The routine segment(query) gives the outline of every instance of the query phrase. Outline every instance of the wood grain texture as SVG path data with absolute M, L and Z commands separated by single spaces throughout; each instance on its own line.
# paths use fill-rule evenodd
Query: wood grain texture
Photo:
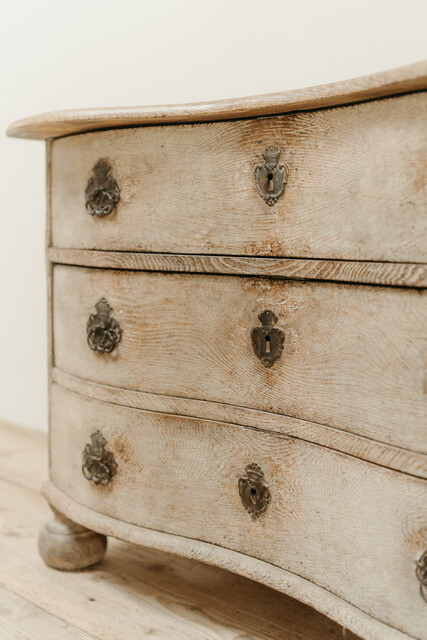
M 427 456 L 395 447 L 319 424 L 272 413 L 216 402 L 184 398 L 130 390 L 95 383 L 70 375 L 59 369 L 53 368 L 50 375 L 52 381 L 72 391 L 95 399 L 138 409 L 187 417 L 193 417 L 259 428 L 270 430 L 333 449 L 364 460 L 418 477 L 427 479 Z
M 342 635 L 345 639 L 354 637 L 348 629 L 358 629 L 358 634 L 366 640 L 408 640 L 408 635 L 379 622 L 343 600 L 312 583 L 282 569 L 236 552 L 211 544 L 128 524 L 95 512 L 70 498 L 51 483 L 47 483 L 44 488 L 44 493 L 50 502 L 79 521 L 86 521 L 107 535 L 113 535 L 123 540 L 152 549 L 161 549 L 183 557 L 201 561 L 247 577 L 259 583 L 270 585 L 274 589 L 283 593 L 291 593 L 299 600 L 324 613 L 333 620 L 340 620 L 344 625 Z
M 421 453 L 427 453 L 423 432 L 426 421 L 427 395 L 424 388 L 426 361 L 425 331 L 427 312 L 427 297 L 424 291 L 325 283 L 300 282 L 214 276 L 117 271 L 56 266 L 54 270 L 54 300 L 55 366 L 70 374 L 96 382 L 129 389 L 243 406 L 286 415 L 322 424 Z M 101 355 L 90 350 L 87 344 L 86 323 L 100 297 L 106 297 L 124 334 L 114 353 Z M 260 324 L 257 315 L 265 309 L 272 309 L 278 317 L 278 325 L 286 332 L 283 354 L 271 369 L 266 369 L 255 355 L 251 343 L 251 330 Z
M 79 504 L 118 521 L 201 541 L 238 552 L 265 562 L 266 581 L 272 565 L 299 576 L 348 602 L 369 615 L 420 640 L 427 639 L 427 609 L 419 591 L 419 583 L 415 575 L 415 563 L 427 546 L 426 482 L 313 445 L 267 432 L 214 422 L 149 413 L 102 403 L 72 393 L 54 385 L 52 389 L 51 480 L 57 488 Z M 118 465 L 117 475 L 107 487 L 94 486 L 81 474 L 82 452 L 92 433 L 101 430 Z M 239 500 L 238 480 L 244 473 L 246 465 L 253 462 L 260 464 L 271 492 L 271 504 L 257 520 L 252 520 Z M 83 524 L 97 530 L 92 521 Z
M 100 562 L 105 553 L 107 542 L 106 537 L 88 529 L 71 521 L 62 514 L 54 510 L 54 517 L 46 523 L 39 535 L 38 542 L 38 550 L 45 563 L 50 567 L 60 570 L 71 571 L 84 569 Z
M 68 137 L 54 141 L 52 147 L 52 242 L 55 247 L 128 251 L 271 256 L 397 262 L 427 262 L 426 170 L 427 164 L 427 92 L 337 109 L 236 122 L 115 130 Z M 85 187 L 99 158 L 106 158 L 121 189 L 120 200 L 114 213 L 102 219 L 87 215 L 85 207 Z M 262 153 L 271 142 L 282 148 L 281 160 L 288 165 L 289 175 L 285 191 L 274 206 L 268 206 L 258 193 L 254 177 L 254 167 L 263 162 Z
M 53 365 L 53 306 L 52 302 L 53 296 L 53 264 L 49 257 L 49 253 L 52 242 L 52 223 L 51 192 L 51 163 L 52 141 L 47 139 L 46 146 L 46 223 L 45 238 L 46 260 L 46 272 L 47 320 L 47 342 L 48 378 L 50 383 L 51 372 Z
M 258 116 L 321 108 L 338 105 L 358 102 L 427 88 L 427 63 L 423 61 L 418 63 L 363 77 L 309 88 L 243 98 L 182 105 L 168 105 L 153 107 L 127 107 L 69 110 L 37 115 L 13 123 L 8 130 L 8 136 L 39 139 L 52 138 L 97 129 L 126 126 L 180 122 L 216 120 Z
M 53 263 L 125 270 L 196 273 L 278 277 L 292 279 L 307 279 L 422 288 L 427 287 L 427 265 L 423 264 L 364 262 L 352 261 L 328 261 L 328 260 L 223 256 L 162 254 L 126 252 L 98 251 L 71 249 L 58 249 L 53 247 L 48 250 L 49 260 Z
M 352 633 L 299 602 L 252 581 L 202 563 L 110 539 L 108 553 L 102 564 L 92 570 L 75 573 L 53 571 L 46 567 L 36 553 L 36 533 L 50 513 L 45 500 L 38 494 L 38 487 L 45 481 L 47 472 L 47 439 L 45 434 L 19 429 L 0 423 L 0 477 L 8 476 L 0 485 L 0 550 L 1 564 L 0 621 L 27 633 L 24 640 L 58 639 L 137 640 L 149 638 L 159 640 L 335 640 L 356 640 Z M 7 458 L 3 449 L 5 439 L 16 453 L 15 468 L 20 469 L 22 481 L 19 485 L 13 483 L 12 475 L 3 468 Z M 38 607 L 38 615 L 30 613 L 31 604 L 16 602 L 16 598 L 24 598 Z M 49 627 L 48 616 L 55 617 Z M 0 630 L 0 637 L 11 640 L 11 635 L 2 636 Z M 8 600 L 2 596 L 6 588 Z M 403 639 L 404 635 L 390 637 Z M 9 596 L 12 590 L 18 595 Z
M 5 640 L 96 640 L 93 636 L 88 635 L 77 628 L 52 615 L 29 601 L 0 586 L 0 639 Z

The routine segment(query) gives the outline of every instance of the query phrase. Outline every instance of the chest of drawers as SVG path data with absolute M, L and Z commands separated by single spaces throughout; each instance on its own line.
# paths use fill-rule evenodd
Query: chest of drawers
M 48 263 L 50 324 L 50 482 L 44 490 L 56 516 L 40 533 L 39 550 L 46 563 L 58 569 L 79 569 L 98 562 L 105 552 L 107 535 L 209 562 L 259 581 L 305 602 L 364 638 L 427 640 L 427 161 L 427 66 L 422 63 L 375 76 L 301 91 L 219 103 L 171 107 L 72 111 L 37 116 L 11 125 L 10 136 L 47 139 Z

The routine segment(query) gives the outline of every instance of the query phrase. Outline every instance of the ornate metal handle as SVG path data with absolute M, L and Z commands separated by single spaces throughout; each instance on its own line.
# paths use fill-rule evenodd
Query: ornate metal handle
M 285 337 L 285 332 L 280 328 L 273 326 L 278 320 L 277 316 L 270 310 L 264 310 L 258 317 L 262 326 L 253 328 L 251 334 L 252 345 L 255 353 L 265 367 L 271 367 L 281 355 L 283 348 Z
M 107 485 L 117 473 L 117 466 L 113 454 L 105 448 L 106 442 L 99 429 L 91 435 L 91 444 L 86 444 L 83 454 L 83 458 L 82 471 L 85 478 L 97 485 Z
M 90 315 L 87 325 L 87 341 L 90 348 L 100 353 L 111 353 L 119 342 L 121 338 L 122 332 L 119 324 L 114 317 L 110 317 L 110 313 L 112 309 L 105 298 L 101 298 L 95 306 L 97 313 Z
M 255 169 L 255 179 L 257 188 L 259 193 L 266 203 L 270 206 L 276 203 L 279 197 L 282 193 L 287 182 L 288 174 L 288 167 L 284 164 L 278 164 L 278 160 L 281 154 L 280 149 L 275 145 L 271 145 L 265 149 L 262 155 L 264 160 L 264 164 L 259 164 Z
M 85 191 L 86 199 L 85 206 L 88 213 L 93 216 L 100 217 L 105 217 L 113 212 L 120 198 L 120 189 L 114 177 L 110 175 L 111 168 L 106 160 L 100 159 L 93 169 L 93 175 L 89 180 Z
M 427 604 L 427 551 L 421 556 L 420 560 L 416 564 L 416 575 L 420 582 L 420 592 L 421 596 Z
M 256 462 L 246 466 L 245 470 L 246 475 L 239 478 L 238 483 L 240 499 L 250 516 L 254 519 L 265 512 L 271 500 L 271 496 L 269 487 L 264 481 L 264 473 Z

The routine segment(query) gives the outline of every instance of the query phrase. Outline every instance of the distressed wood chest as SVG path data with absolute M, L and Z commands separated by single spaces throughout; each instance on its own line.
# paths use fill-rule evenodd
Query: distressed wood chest
M 39 550 L 46 563 L 58 569 L 80 569 L 101 560 L 108 536 L 198 559 L 249 577 L 305 602 L 363 638 L 386 640 L 427 639 L 427 152 L 427 64 L 421 63 L 382 74 L 315 88 L 244 99 L 182 106 L 65 111 L 28 118 L 10 126 L 9 135 L 47 140 L 47 188 L 50 368 L 50 483 L 43 489 L 56 517 L 40 533 Z

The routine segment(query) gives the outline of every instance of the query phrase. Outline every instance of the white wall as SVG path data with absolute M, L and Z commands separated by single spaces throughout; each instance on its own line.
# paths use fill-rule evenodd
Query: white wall
M 427 58 L 427 0 L 215 0 L 208 2 L 193 0 L 69 0 L 0 0 L 0 129 L 3 133 L 11 121 L 38 112 L 74 107 L 132 105 L 181 102 L 241 96 L 297 88 L 363 75 Z M 0 138 L 0 340 L 0 418 L 45 430 L 47 418 L 44 229 L 44 143 Z

